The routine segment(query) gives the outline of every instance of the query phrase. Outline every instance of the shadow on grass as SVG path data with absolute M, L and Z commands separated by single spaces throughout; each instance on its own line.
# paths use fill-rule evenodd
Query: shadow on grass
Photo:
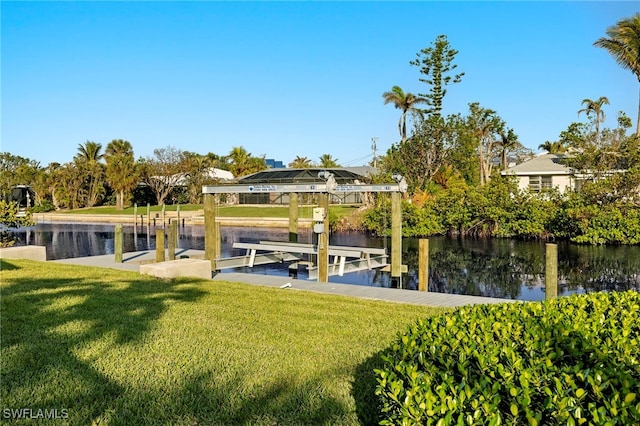
M 19 269 L 19 267 L 12 263 L 6 260 L 2 259 L 0 259 L 0 271 L 3 270 L 10 271 Z
M 162 424 L 252 425 L 250 424 L 285 425 L 355 424 L 355 418 L 345 403 L 337 398 L 322 393 L 322 378 L 301 381 L 290 378 L 277 378 L 262 386 L 248 386 L 244 378 L 240 373 L 222 380 L 214 373 L 208 372 L 194 377 L 170 395 L 157 395 L 152 393 L 141 396 L 142 400 L 155 401 L 170 400 L 171 404 L 158 404 L 149 411 L 149 417 Z
M 35 277 L 8 279 L 3 285 L 0 306 L 2 330 L 0 371 L 2 405 L 1 409 L 67 409 L 70 423 L 84 423 L 109 414 L 115 400 L 125 397 L 125 390 L 104 374 L 91 366 L 92 360 L 100 358 L 100 354 L 116 345 L 124 345 L 142 340 L 166 310 L 170 301 L 197 301 L 205 292 L 189 285 L 190 280 L 158 281 L 152 279 L 138 278 L 123 282 L 101 280 L 101 274 L 109 274 L 97 268 L 94 277 L 39 279 Z
M 382 420 L 380 402 L 378 398 L 375 394 L 377 383 L 376 375 L 374 370 L 383 368 L 384 364 L 382 356 L 386 351 L 381 351 L 376 353 L 367 359 L 357 367 L 353 384 L 352 385 L 352 395 L 355 401 L 358 419 L 362 425 L 377 425 Z

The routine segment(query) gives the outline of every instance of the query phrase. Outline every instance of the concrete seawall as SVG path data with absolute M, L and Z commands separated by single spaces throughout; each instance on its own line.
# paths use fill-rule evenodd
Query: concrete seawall
M 134 222 L 140 225 L 142 216 L 142 225 L 146 224 L 155 220 L 157 224 L 162 224 L 162 215 L 158 215 L 152 214 L 150 220 L 146 215 L 138 215 L 136 219 L 131 215 L 82 214 L 57 213 L 53 212 L 51 213 L 34 213 L 31 218 L 37 223 L 109 223 L 134 224 Z M 255 227 L 287 228 L 289 225 L 289 218 L 251 217 L 217 217 L 215 221 L 224 226 Z M 186 225 L 204 225 L 204 216 L 202 211 L 196 211 L 194 212 L 180 212 L 180 220 Z M 298 224 L 300 228 L 310 228 L 314 222 L 312 219 L 299 219 Z M 178 219 L 176 212 L 167 212 L 164 217 L 167 222 Z

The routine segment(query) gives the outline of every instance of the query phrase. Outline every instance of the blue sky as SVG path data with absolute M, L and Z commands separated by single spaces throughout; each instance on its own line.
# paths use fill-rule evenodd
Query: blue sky
M 452 47 L 459 51 L 455 61 L 465 74 L 461 83 L 449 87 L 444 102 L 444 113 L 466 113 L 470 101 L 495 110 L 518 135 L 523 144 L 535 150 L 546 140 L 554 140 L 572 122 L 587 119 L 576 115 L 584 98 L 609 97 L 606 126 L 615 126 L 617 111 L 625 111 L 635 124 L 638 108 L 638 81 L 632 73 L 619 67 L 606 51 L 592 45 L 610 26 L 640 10 L 637 2 L 125 2 L 1 2 L 1 150 L 42 162 L 71 162 L 79 144 L 91 140 L 105 145 L 114 138 L 130 140 L 137 158 L 151 156 L 154 149 L 169 146 L 200 153 L 228 154 L 234 146 L 242 146 L 254 155 L 289 162 L 299 155 L 317 161 L 322 154 L 332 154 L 342 165 L 365 165 L 372 159 L 372 138 L 376 136 L 379 155 L 400 139 L 397 130 L 399 111 L 383 103 L 382 94 L 396 84 L 411 93 L 426 93 L 429 87 L 419 81 L 419 69 L 408 64 L 440 34 L 446 34 Z

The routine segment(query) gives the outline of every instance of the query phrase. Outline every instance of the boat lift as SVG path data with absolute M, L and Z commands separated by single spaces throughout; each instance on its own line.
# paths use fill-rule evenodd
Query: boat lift
M 329 245 L 329 224 L 328 220 L 329 194 L 352 192 L 391 192 L 392 198 L 391 277 L 399 280 L 402 271 L 401 258 L 401 204 L 400 194 L 407 191 L 407 184 L 404 178 L 398 175 L 393 176 L 395 183 L 379 184 L 353 184 L 341 185 L 337 184 L 332 173 L 322 170 L 317 176 L 325 182 L 293 184 L 270 183 L 258 184 L 239 184 L 203 186 L 205 223 L 205 258 L 211 261 L 212 271 L 233 267 L 253 265 L 285 261 L 300 261 L 302 254 L 317 254 L 317 268 L 310 268 L 310 278 L 317 277 L 318 282 L 327 282 L 329 275 L 329 255 L 334 255 L 334 263 L 331 273 L 341 275 L 346 272 L 386 266 L 386 253 L 380 253 L 380 249 L 334 246 Z M 320 193 L 319 207 L 314 209 L 313 218 L 315 222 L 313 230 L 318 236 L 318 245 L 299 244 L 294 242 L 260 242 L 259 244 L 235 243 L 233 248 L 243 248 L 247 250 L 246 256 L 227 258 L 219 258 L 219 229 L 214 222 L 218 195 L 236 193 Z M 347 262 L 347 257 L 356 259 Z M 264 250 L 268 253 L 257 253 Z

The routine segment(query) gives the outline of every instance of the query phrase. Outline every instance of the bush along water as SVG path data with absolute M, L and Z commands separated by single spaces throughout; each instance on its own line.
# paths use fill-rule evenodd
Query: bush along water
M 570 296 L 539 303 L 511 303 L 462 307 L 450 313 L 418 320 L 381 355 L 385 366 L 375 370 L 378 383 L 376 391 L 381 407 L 381 424 L 472 425 L 553 425 L 557 424 L 636 425 L 640 423 L 640 293 L 629 291 Z
M 640 244 L 640 205 L 634 199 L 610 198 L 604 182 L 589 183 L 581 192 L 561 194 L 554 190 L 548 190 L 538 193 L 520 190 L 514 180 L 496 178 L 483 187 L 472 187 L 462 184 L 456 187 L 435 189 L 432 193 L 422 194 L 402 203 L 403 216 L 402 231 L 404 236 L 421 237 L 436 235 L 513 238 L 532 240 L 553 240 L 562 239 L 581 244 Z M 390 235 L 391 204 L 387 198 L 379 197 L 377 204 L 364 215 L 363 227 L 376 235 Z M 605 188 L 600 192 L 593 194 L 600 186 Z

